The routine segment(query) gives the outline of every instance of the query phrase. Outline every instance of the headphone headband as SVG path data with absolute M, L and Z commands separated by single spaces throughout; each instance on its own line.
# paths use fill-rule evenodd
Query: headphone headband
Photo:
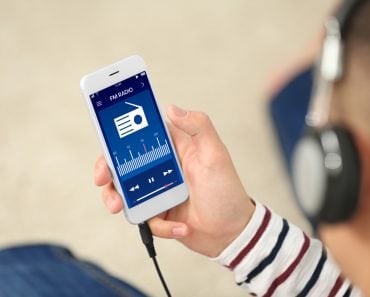
M 343 69 L 343 41 L 346 37 L 350 22 L 357 9 L 365 0 L 344 0 L 334 16 L 329 17 L 325 23 L 325 37 L 322 50 L 321 58 L 317 66 L 313 96 L 308 113 L 306 117 L 306 125 L 313 127 L 322 127 L 327 124 L 331 101 L 332 84 L 337 81 L 342 77 Z

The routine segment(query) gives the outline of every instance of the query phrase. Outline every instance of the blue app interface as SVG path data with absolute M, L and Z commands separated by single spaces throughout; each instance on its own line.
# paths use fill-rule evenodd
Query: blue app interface
M 171 146 L 163 125 L 146 72 L 142 72 L 112 86 L 89 95 L 101 128 L 127 203 L 128 207 L 131 208 L 184 182 L 183 181 Z

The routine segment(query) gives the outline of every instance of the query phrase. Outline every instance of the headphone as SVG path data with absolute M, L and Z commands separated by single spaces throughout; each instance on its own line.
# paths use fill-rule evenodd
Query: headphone
M 354 136 L 347 127 L 338 125 L 332 126 L 328 122 L 333 84 L 342 78 L 343 70 L 343 41 L 347 33 L 348 25 L 357 8 L 364 0 L 344 1 L 336 14 L 328 19 L 325 24 L 326 33 L 322 49 L 322 54 L 316 69 L 313 93 L 310 104 L 309 110 L 306 116 L 306 129 L 294 148 L 292 162 L 292 177 L 295 194 L 301 208 L 310 221 L 316 224 L 321 222 L 330 223 L 337 223 L 350 219 L 355 212 L 359 201 L 361 170 L 360 156 L 354 140 Z

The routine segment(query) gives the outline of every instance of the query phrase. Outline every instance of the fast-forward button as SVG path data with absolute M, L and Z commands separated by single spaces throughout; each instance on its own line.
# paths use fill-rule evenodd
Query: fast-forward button
M 163 171 L 163 176 L 166 176 L 172 173 L 173 171 L 174 170 L 170 169 L 166 171 Z

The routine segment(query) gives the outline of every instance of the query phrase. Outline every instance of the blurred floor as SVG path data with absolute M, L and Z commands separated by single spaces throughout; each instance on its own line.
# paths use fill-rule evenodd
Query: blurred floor
M 80 76 L 134 53 L 142 55 L 146 60 L 159 101 L 163 107 L 171 103 L 190 109 L 207 111 L 229 149 L 248 192 L 300 226 L 305 227 L 304 221 L 296 210 L 266 111 L 265 84 L 270 72 L 299 54 L 318 31 L 323 18 L 330 10 L 333 0 L 296 1 L 292 0 L 240 1 L 86 1 L 42 1 L 0 0 L 0 179 L 0 246 L 6 246 L 23 242 L 50 241 L 65 244 L 82 256 L 102 264 L 110 271 L 134 283 L 154 296 L 163 296 L 163 292 L 152 265 L 139 241 L 136 228 L 125 222 L 121 215 L 111 216 L 101 202 L 99 190 L 93 186 L 92 169 L 100 148 L 79 90 Z M 232 274 L 206 259 L 190 252 L 174 241 L 156 240 L 159 260 L 174 296 L 246 296 L 245 292 L 234 285 Z

